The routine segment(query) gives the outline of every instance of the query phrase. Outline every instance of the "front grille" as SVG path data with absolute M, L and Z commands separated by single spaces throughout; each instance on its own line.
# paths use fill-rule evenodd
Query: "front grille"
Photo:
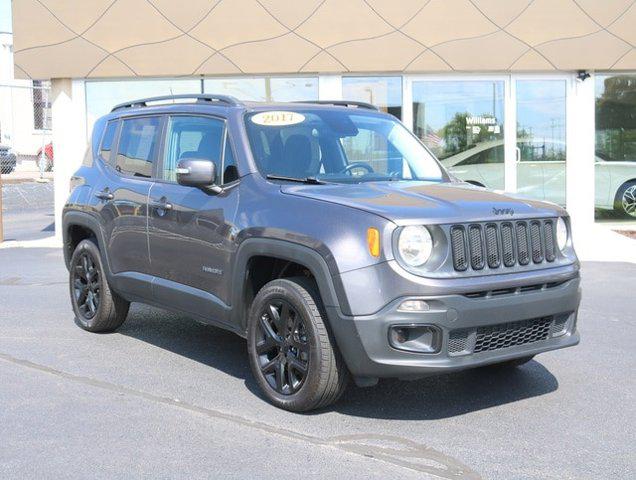
M 553 219 L 541 220 L 522 221 L 512 222 L 491 222 L 483 224 L 455 225 L 450 227 L 450 240 L 454 268 L 458 271 L 465 271 L 470 267 L 474 272 L 485 268 L 494 269 L 502 267 L 527 266 L 531 264 L 541 264 L 545 262 L 555 262 L 556 256 Z
M 477 328 L 476 344 L 473 353 L 496 350 L 513 346 L 522 345 L 547 339 L 549 335 L 552 321 L 552 317 L 545 317 L 535 320 L 528 320 L 519 322 L 502 324 L 494 326 Z
M 543 341 L 566 333 L 568 326 L 567 321 L 571 313 L 566 313 L 557 315 L 481 327 L 458 329 L 449 332 L 448 352 L 451 356 L 472 354 L 503 349 Z
M 464 230 L 462 226 L 451 227 L 451 240 L 453 255 L 453 262 L 455 270 L 460 271 L 466 270 L 468 265 L 466 251 L 464 236 Z

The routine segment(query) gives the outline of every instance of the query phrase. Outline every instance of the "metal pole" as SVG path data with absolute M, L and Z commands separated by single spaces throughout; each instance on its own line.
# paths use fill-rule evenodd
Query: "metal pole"
M 39 99 L 42 106 L 41 110 L 43 117 L 41 120 L 41 125 L 42 131 L 40 132 L 41 136 L 41 146 L 39 168 L 39 181 L 42 182 L 44 181 L 44 173 L 46 166 L 46 152 L 45 154 L 46 147 L 44 131 L 46 131 L 47 126 L 46 123 L 46 107 L 48 99 L 45 96 L 45 90 L 43 86 L 40 88 Z

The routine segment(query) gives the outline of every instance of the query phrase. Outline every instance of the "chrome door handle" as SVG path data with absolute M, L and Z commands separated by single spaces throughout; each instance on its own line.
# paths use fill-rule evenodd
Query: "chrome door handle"
M 100 199 L 103 200 L 112 200 L 114 199 L 114 195 L 110 192 L 108 188 L 105 189 L 100 192 L 96 193 L 95 192 L 95 197 Z
M 152 201 L 149 203 L 151 207 L 156 209 L 159 210 L 171 210 L 173 209 L 173 205 L 165 200 L 160 200 L 162 201 Z

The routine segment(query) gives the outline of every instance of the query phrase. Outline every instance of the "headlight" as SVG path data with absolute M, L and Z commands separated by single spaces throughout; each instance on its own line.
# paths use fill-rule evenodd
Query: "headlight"
M 408 265 L 412 267 L 418 267 L 423 265 L 431 256 L 433 245 L 433 241 L 429 230 L 423 226 L 407 226 L 401 230 L 398 239 L 397 246 L 398 252 L 402 260 Z
M 568 231 L 566 223 L 562 217 L 559 217 L 557 222 L 556 231 L 557 243 L 560 250 L 563 251 L 566 246 L 568 238 Z

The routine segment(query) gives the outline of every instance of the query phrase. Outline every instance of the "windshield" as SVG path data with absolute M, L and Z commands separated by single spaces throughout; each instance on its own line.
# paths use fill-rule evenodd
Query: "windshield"
M 332 182 L 354 182 L 400 180 L 422 180 L 440 182 L 445 179 L 445 175 L 434 157 L 403 125 L 393 118 L 340 109 L 299 109 L 291 111 L 266 111 L 253 113 L 246 116 L 246 128 L 253 155 L 259 169 L 264 175 L 304 179 L 309 178 Z

